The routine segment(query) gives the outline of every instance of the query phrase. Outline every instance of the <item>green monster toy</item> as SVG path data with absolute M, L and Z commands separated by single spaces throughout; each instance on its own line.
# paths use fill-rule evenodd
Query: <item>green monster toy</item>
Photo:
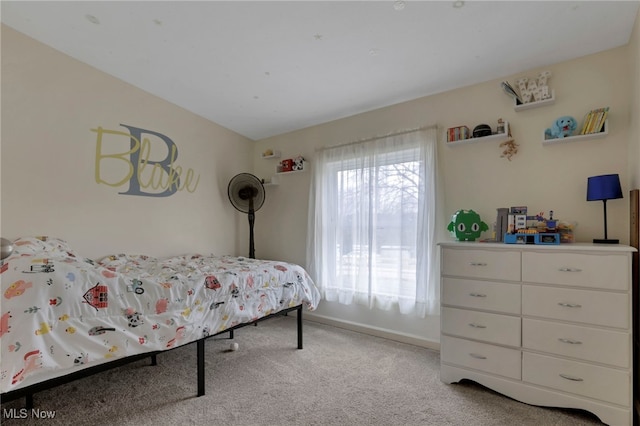
M 473 210 L 458 210 L 452 215 L 452 219 L 447 228 L 456 239 L 460 241 L 475 241 L 475 239 L 480 237 L 481 233 L 488 230 L 488 225 L 482 221 L 478 213 Z

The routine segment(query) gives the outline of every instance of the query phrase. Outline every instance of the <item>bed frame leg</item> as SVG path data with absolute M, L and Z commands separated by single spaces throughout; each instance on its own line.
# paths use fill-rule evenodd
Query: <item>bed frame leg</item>
M 151 355 L 151 364 L 152 366 L 156 366 L 157 364 L 157 356 L 158 355 L 155 354 Z
M 25 397 L 25 399 L 26 409 L 30 411 L 33 409 L 34 403 L 33 398 L 33 394 L 27 394 Z
M 205 348 L 205 344 L 204 339 L 197 340 L 197 388 L 198 386 L 197 395 L 199 397 L 205 395 Z
M 233 339 L 234 337 L 234 330 L 230 330 L 229 333 L 229 339 Z
M 297 309 L 297 329 L 298 345 L 298 349 L 303 349 L 303 334 L 302 313 L 302 305 L 300 305 Z

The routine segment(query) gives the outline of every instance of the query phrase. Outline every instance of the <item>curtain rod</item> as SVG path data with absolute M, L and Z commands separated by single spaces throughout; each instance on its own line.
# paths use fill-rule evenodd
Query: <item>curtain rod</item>
M 400 135 L 414 132 L 430 128 L 437 128 L 437 124 L 430 125 L 425 125 L 420 127 L 409 129 L 393 132 L 387 134 L 365 138 L 341 144 L 334 145 L 317 148 L 314 150 L 317 152 L 327 149 L 342 147 L 352 145 L 354 144 L 367 142 L 388 137 L 396 136 Z

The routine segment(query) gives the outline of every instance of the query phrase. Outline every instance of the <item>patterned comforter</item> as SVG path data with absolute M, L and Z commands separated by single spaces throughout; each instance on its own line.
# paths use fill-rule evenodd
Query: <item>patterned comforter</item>
M 226 256 L 185 255 L 161 259 L 143 255 L 116 254 L 96 261 L 82 257 L 59 238 L 20 238 L 14 242 L 14 252 L 0 264 L 1 301 L 0 308 L 0 394 L 118 358 L 176 347 L 282 310 L 302 304 L 311 311 L 316 308 L 320 298 L 319 292 L 304 269 L 291 263 Z

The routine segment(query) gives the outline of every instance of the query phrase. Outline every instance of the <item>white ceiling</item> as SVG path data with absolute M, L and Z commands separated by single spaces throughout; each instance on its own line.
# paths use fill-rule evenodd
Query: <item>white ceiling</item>
M 5 24 L 75 58 L 245 136 L 256 140 L 436 93 L 518 73 L 628 44 L 640 1 L 408 1 L 191 1 L 81 1 L 1 1 L 0 18 Z

